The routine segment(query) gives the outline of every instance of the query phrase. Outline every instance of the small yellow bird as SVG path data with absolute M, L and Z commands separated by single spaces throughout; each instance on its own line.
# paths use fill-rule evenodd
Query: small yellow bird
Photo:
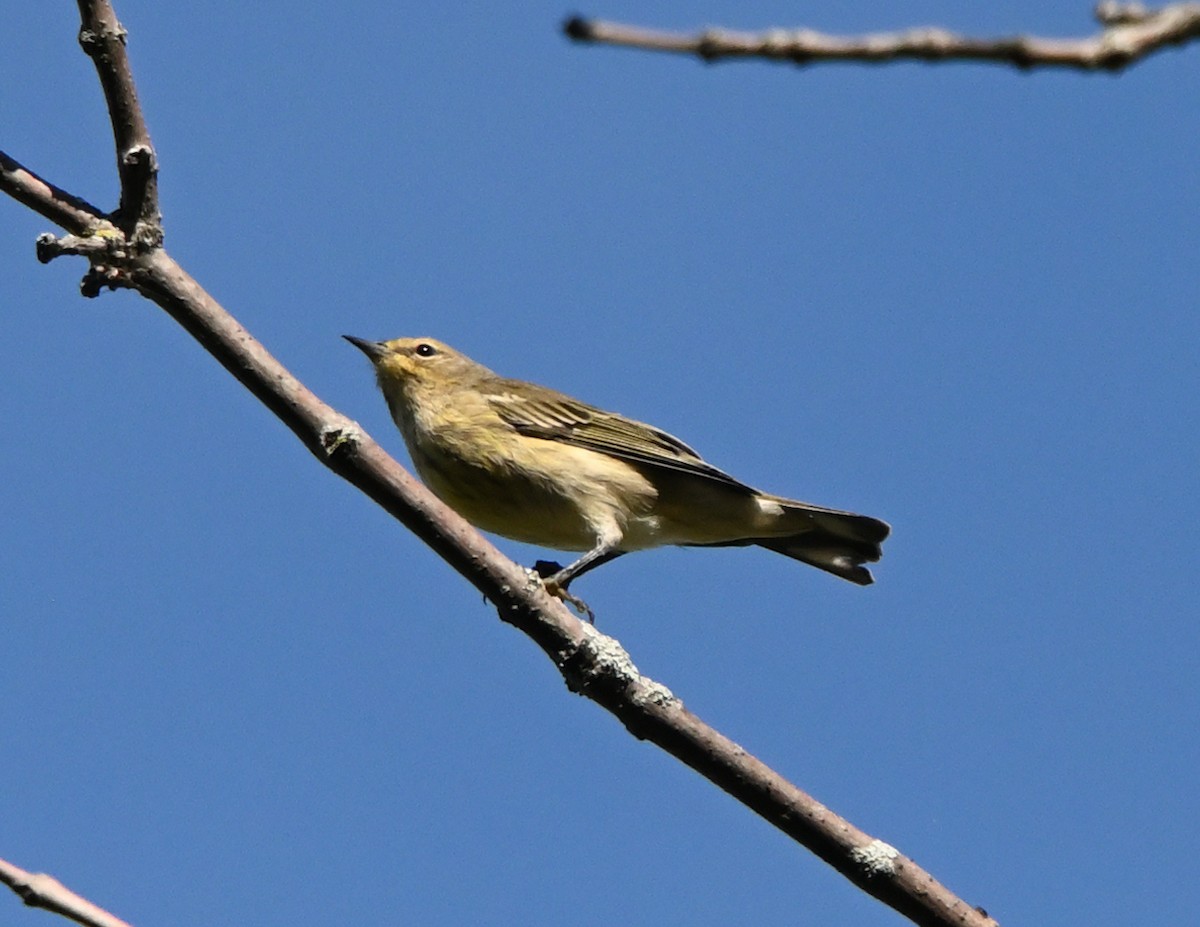
M 877 561 L 890 526 L 880 520 L 762 493 L 703 461 L 687 444 L 654 427 L 586 404 L 554 390 L 523 381 L 503 378 L 443 343 L 430 338 L 406 338 L 377 342 L 343 336 L 366 354 L 419 475 L 437 496 L 478 528 L 538 546 L 586 553 L 567 567 L 541 562 L 536 566 L 549 591 L 591 615 L 585 604 L 566 592 L 571 580 L 625 553 L 665 545 L 702 546 L 763 546 L 863 586 L 874 581 L 864 563 Z

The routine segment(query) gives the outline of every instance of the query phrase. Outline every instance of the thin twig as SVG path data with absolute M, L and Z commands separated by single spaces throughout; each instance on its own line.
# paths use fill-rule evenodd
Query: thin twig
M 571 689 L 590 698 L 614 713 L 635 736 L 651 741 L 696 770 L 836 868 L 862 889 L 925 927 L 995 927 L 995 922 L 951 893 L 909 859 L 840 818 L 691 713 L 667 688 L 641 675 L 619 643 L 580 621 L 547 592 L 537 576 L 513 563 L 396 462 L 354 422 L 321 401 L 262 346 L 153 240 L 142 233 L 159 221 L 142 212 L 131 231 L 129 214 L 112 234 L 85 235 L 69 209 L 62 224 L 76 236 L 39 238 L 39 256 L 48 260 L 64 254 L 84 254 L 91 263 L 83 292 L 93 296 L 102 286 L 132 287 L 159 305 L 291 429 L 321 462 L 356 486 L 406 525 L 496 605 L 501 618 L 525 632 L 553 660 Z M 132 84 L 121 31 L 108 0 L 79 0 L 85 32 L 104 33 L 102 55 L 85 43 L 93 57 L 112 113 L 122 184 L 122 208 L 154 199 L 153 173 L 129 169 L 123 153 L 134 149 L 153 152 Z M 45 196 L 35 202 L 46 208 Z
M 655 30 L 627 24 L 575 17 L 564 23 L 564 34 L 577 41 L 695 55 L 709 62 L 732 58 L 759 58 L 805 65 L 821 61 L 877 63 L 911 59 L 929 62 L 974 61 L 1011 65 L 1022 69 L 1049 67 L 1119 71 L 1168 46 L 1200 39 L 1200 3 L 1176 3 L 1151 12 L 1138 4 L 1102 3 L 1094 13 L 1104 28 L 1096 35 L 1079 39 L 1056 39 L 1022 36 L 985 39 L 968 37 L 935 27 L 853 36 L 837 36 L 806 29 L 776 29 L 754 33 L 715 28 L 693 33 Z
M 0 189 L 57 225 L 76 235 L 88 235 L 107 225 L 111 227 L 100 210 L 87 202 L 66 192 L 41 178 L 4 153 L 0 151 Z
M 31 873 L 0 859 L 0 882 L 12 888 L 22 899 L 27 906 L 40 908 L 59 914 L 87 927 L 131 927 L 127 923 L 68 889 L 61 882 L 49 875 Z

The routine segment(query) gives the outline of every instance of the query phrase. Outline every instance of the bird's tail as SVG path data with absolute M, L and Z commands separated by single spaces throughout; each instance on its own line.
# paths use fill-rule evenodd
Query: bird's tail
M 881 545 L 891 528 L 880 520 L 849 512 L 826 508 L 762 493 L 758 498 L 763 508 L 773 510 L 769 535 L 710 545 L 715 546 L 758 545 L 813 566 L 859 585 L 869 585 L 874 581 L 871 573 L 863 564 L 877 562 L 882 555 Z
M 781 521 L 794 524 L 795 533 L 755 539 L 754 543 L 803 562 L 860 585 L 873 583 L 872 573 L 862 564 L 877 562 L 882 555 L 881 544 L 891 531 L 889 525 L 877 519 L 849 512 L 825 508 L 774 496 L 764 496 L 764 501 L 778 504 L 784 511 Z

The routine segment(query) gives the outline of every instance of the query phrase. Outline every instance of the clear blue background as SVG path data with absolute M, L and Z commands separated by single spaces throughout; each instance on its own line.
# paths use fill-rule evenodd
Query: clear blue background
M 1167 51 L 1119 77 L 967 65 L 815 66 L 725 63 L 570 44 L 557 29 L 572 11 L 666 27 L 801 25 L 847 33 L 935 23 L 975 34 L 1091 34 L 1089 4 L 793 3 L 422 4 L 160 3 L 124 0 L 118 5 L 159 157 L 168 250 L 314 391 L 406 458 L 363 358 L 337 336 L 437 335 L 501 372 L 545 383 L 675 432 L 724 469 L 769 490 L 876 515 L 895 525 L 873 588 L 858 588 L 764 551 L 656 551 L 626 558 L 580 581 L 602 627 L 693 710 L 866 831 L 896 846 L 1004 925 L 1187 923 L 1200 905 L 1192 850 L 1198 815 L 1196 548 L 1198 450 L 1196 241 L 1200 226 L 1196 84 L 1200 47 Z M 32 240 L 48 223 L 7 199 L 0 206 L 0 469 L 0 688 L 6 715 L 0 758 L 0 856 L 64 882 L 137 925 L 429 924 L 890 925 L 901 920 L 706 782 L 565 689 L 554 667 L 451 570 L 372 503 L 330 473 L 159 310 L 129 292 L 79 299 L 80 260 L 37 265 Z M 64 0 L 6 9 L 0 147 L 56 182 L 107 207 L 117 194 L 109 131 L 92 65 L 76 47 L 76 6 Z M 0 909 L 12 927 L 48 923 L 12 897 Z M 523 563 L 547 552 L 501 541 Z

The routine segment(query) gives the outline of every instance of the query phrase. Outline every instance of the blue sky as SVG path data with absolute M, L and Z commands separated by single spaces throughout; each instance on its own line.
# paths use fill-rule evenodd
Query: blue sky
M 774 492 L 883 517 L 895 526 L 874 586 L 863 590 L 764 551 L 650 551 L 606 566 L 576 586 L 643 671 L 671 687 L 690 708 L 872 835 L 893 844 L 1003 924 L 1185 923 L 1200 904 L 1189 848 L 1200 810 L 1194 526 L 1200 521 L 1195 250 L 1200 217 L 1193 86 L 1200 48 L 1167 51 L 1120 77 L 986 67 L 720 65 L 567 43 L 557 25 L 575 12 L 666 27 L 803 25 L 844 33 L 935 23 L 972 33 L 1090 33 L 1089 5 L 650 3 L 597 6 L 346 3 L 307 17 L 285 3 L 177 5 L 125 0 L 118 5 L 159 158 L 168 250 L 295 373 L 407 461 L 363 357 L 337 337 L 439 336 L 504 374 L 536 380 L 670 430 L 738 477 Z M 157 308 L 127 292 L 80 300 L 81 263 L 36 264 L 32 241 L 48 224 L 9 200 L 0 204 L 0 401 L 8 431 L 0 466 L 0 610 L 7 633 L 0 687 L 10 720 L 0 760 L 0 857 L 47 872 L 136 924 L 292 923 L 888 925 L 903 921 L 704 781 L 565 689 L 554 668 L 444 564 L 367 499 L 332 475 Z M 75 5 L 19 4 L 7 12 L 0 148 L 72 191 L 108 207 L 117 193 L 111 145 L 94 71 L 75 43 Z M 10 898 L 1 920 L 16 927 L 48 923 Z M 524 563 L 547 552 L 501 540 Z

